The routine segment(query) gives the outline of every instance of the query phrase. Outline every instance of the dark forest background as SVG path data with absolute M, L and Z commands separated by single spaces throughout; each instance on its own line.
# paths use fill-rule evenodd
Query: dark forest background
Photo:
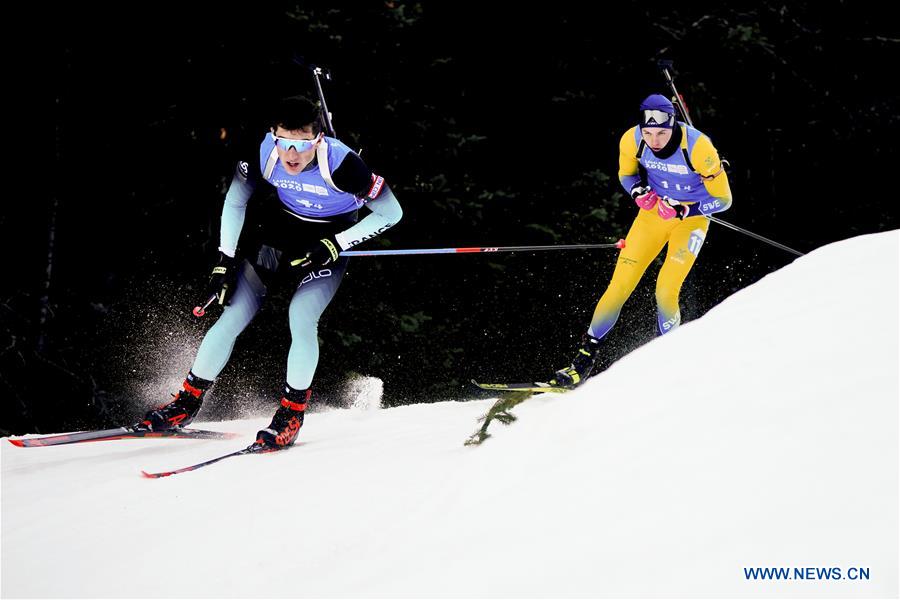
M 898 26 L 861 2 L 653 4 L 630 1 L 590 8 L 566 3 L 521 4 L 417 3 L 394 1 L 331 6 L 321 2 L 174 5 L 148 3 L 122 8 L 49 8 L 25 21 L 33 41 L 11 60 L 40 113 L 38 118 L 6 116 L 26 133 L 6 139 L 19 158 L 14 177 L 24 188 L 5 197 L 1 219 L 5 266 L 0 301 L 0 434 L 56 431 L 128 423 L 167 398 L 186 373 L 210 319 L 192 317 L 216 252 L 220 212 L 241 135 L 261 136 L 259 117 L 273 99 L 298 93 L 315 94 L 310 73 L 292 61 L 295 55 L 332 70 L 325 92 L 338 134 L 390 183 L 405 210 L 404 221 L 368 247 L 438 247 L 610 242 L 624 236 L 637 210 L 617 183 L 617 142 L 636 121 L 638 104 L 649 92 L 667 93 L 655 63 L 671 58 L 695 122 L 729 161 L 734 204 L 721 218 L 805 252 L 848 237 L 899 227 L 890 174 L 896 162 Z M 571 252 L 354 259 L 340 292 L 320 323 L 321 360 L 314 385 L 321 403 L 340 405 L 346 380 L 357 372 L 383 379 L 386 405 L 482 397 L 467 381 L 539 379 L 568 362 L 613 269 L 614 251 Z M 242 336 L 200 419 L 270 413 L 283 381 L 288 344 L 286 292 L 277 293 Z M 683 318 L 696 319 L 723 299 L 793 260 L 792 255 L 713 224 L 702 253 L 682 292 Z M 659 262 L 650 269 L 604 345 L 606 365 L 656 336 L 653 285 Z M 36 146 L 28 156 L 15 140 Z

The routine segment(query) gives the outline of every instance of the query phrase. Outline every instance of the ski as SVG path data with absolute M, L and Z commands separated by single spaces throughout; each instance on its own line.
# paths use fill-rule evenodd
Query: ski
M 191 471 L 207 466 L 211 465 L 227 458 L 248 454 L 257 454 L 275 452 L 291 447 L 281 448 L 272 448 L 255 442 L 247 447 L 200 463 L 174 470 L 155 473 L 151 473 L 141 470 L 143 477 L 153 479 L 160 478 Z
M 105 430 L 75 432 L 71 433 L 48 436 L 8 440 L 14 445 L 20 447 L 43 447 L 86 442 L 105 441 L 140 438 L 157 438 L 200 439 L 234 439 L 241 434 L 194 429 L 177 428 L 169 430 L 155 431 L 136 430 L 132 427 L 120 427 Z
M 525 392 L 542 393 L 564 393 L 572 390 L 573 388 L 556 385 L 550 383 L 538 382 L 497 383 L 481 383 L 473 379 L 470 381 L 478 387 L 482 389 L 493 391 Z

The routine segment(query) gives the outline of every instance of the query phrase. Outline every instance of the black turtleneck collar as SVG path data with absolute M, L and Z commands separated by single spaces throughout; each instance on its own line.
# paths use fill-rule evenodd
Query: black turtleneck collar
M 651 149 L 654 156 L 660 159 L 666 159 L 672 156 L 679 149 L 682 139 L 682 129 L 679 123 L 676 122 L 675 126 L 673 129 L 673 134 L 669 141 L 660 151 L 656 152 Z

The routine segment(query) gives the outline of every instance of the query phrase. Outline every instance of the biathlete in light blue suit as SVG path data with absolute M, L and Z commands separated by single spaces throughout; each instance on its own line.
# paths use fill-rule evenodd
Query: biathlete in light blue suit
M 258 433 L 256 444 L 279 448 L 293 444 L 302 425 L 319 356 L 317 329 L 319 318 L 336 293 L 350 260 L 340 253 L 386 231 L 402 218 L 402 209 L 388 185 L 365 165 L 360 157 L 339 140 L 323 135 L 320 107 L 304 97 L 294 97 L 281 101 L 270 129 L 259 145 L 258 157 L 239 163 L 224 201 L 218 261 L 211 276 L 207 299 L 223 304 L 223 313 L 204 337 L 195 360 L 174 401 L 147 414 L 137 427 L 156 431 L 186 425 L 198 414 L 205 393 L 228 362 L 236 339 L 260 309 L 268 287 L 287 276 L 296 287 L 290 303 L 289 320 L 292 342 L 288 356 L 286 380 L 277 410 L 269 426 Z M 263 182 L 274 187 L 276 193 L 267 198 L 255 193 Z M 371 212 L 358 221 L 358 210 L 364 206 Z M 251 195 L 254 201 L 248 214 Z

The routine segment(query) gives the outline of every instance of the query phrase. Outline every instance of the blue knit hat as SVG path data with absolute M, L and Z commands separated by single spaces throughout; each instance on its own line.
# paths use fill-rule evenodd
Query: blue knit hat
M 650 127 L 673 128 L 675 125 L 675 118 L 676 112 L 673 103 L 667 98 L 660 94 L 652 94 L 643 101 L 640 106 L 640 127 Z

